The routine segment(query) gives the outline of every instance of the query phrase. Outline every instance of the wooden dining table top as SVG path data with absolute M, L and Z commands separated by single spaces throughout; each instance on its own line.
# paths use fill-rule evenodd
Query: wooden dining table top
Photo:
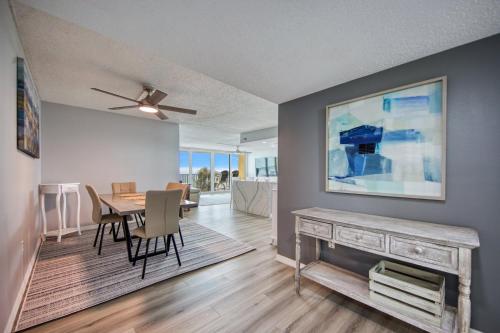
M 122 215 L 120 216 L 141 213 L 145 211 L 145 193 L 141 192 L 136 193 L 130 193 L 108 194 L 99 194 L 99 197 L 102 202 L 108 206 L 117 214 Z M 180 206 L 184 208 L 192 208 L 197 206 L 197 202 L 186 200 L 181 200 Z

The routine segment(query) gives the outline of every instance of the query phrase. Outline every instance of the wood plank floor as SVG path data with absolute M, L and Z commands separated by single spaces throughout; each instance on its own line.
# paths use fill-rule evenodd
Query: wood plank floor
M 269 220 L 231 211 L 228 205 L 200 206 L 187 214 L 188 218 L 231 237 L 255 246 L 257 250 L 234 259 L 174 278 L 58 320 L 27 330 L 27 332 L 123 332 L 127 333 L 158 332 L 378 332 L 421 332 L 415 328 L 362 305 L 303 278 L 302 295 L 296 297 L 293 284 L 293 268 L 275 261 L 276 249 L 270 245 L 271 224 Z

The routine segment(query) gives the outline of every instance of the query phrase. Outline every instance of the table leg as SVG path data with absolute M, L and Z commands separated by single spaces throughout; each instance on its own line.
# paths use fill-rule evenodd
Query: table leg
M 66 229 L 67 227 L 67 221 L 66 217 L 67 213 L 66 208 L 67 203 L 66 198 L 66 194 L 64 191 L 62 194 L 63 202 L 62 213 L 62 217 L 63 229 Z
M 321 251 L 321 240 L 317 238 L 315 240 L 315 259 L 318 260 L 320 259 Z
M 299 230 L 299 221 L 297 217 L 296 219 L 295 231 L 296 237 L 296 245 L 295 258 L 296 262 L 295 277 L 295 290 L 297 295 L 300 295 L 300 266 L 301 246 L 301 240 Z
M 77 203 L 77 226 L 78 234 L 81 235 L 80 220 L 80 207 L 81 209 L 80 195 L 79 190 L 76 191 Z
M 43 238 L 44 242 L 46 240 L 47 228 L 47 222 L 45 204 L 45 194 L 43 193 L 42 192 L 39 199 L 40 201 L 40 205 L 42 218 L 43 226 Z
M 57 241 L 60 242 L 61 242 L 62 232 L 62 223 L 60 198 L 61 198 L 61 194 L 59 191 L 56 196 L 56 207 L 58 219 L 58 236 Z
M 459 248 L 459 286 L 458 309 L 458 333 L 468 333 L 470 328 L 471 312 L 470 290 L 471 280 L 471 249 Z
M 123 230 L 126 240 L 127 252 L 129 261 L 132 262 L 133 260 L 131 248 L 132 246 L 132 241 L 129 230 L 128 224 L 128 220 L 126 214 L 123 218 L 122 225 L 123 223 Z

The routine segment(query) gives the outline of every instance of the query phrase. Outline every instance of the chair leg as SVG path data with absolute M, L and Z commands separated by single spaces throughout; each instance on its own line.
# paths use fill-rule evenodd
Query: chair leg
M 101 234 L 99 247 L 98 254 L 99 256 L 101 253 L 103 238 L 105 230 L 106 224 L 103 224 L 102 226 L 102 230 Z
M 179 227 L 179 233 L 181 241 L 182 248 L 183 246 L 184 248 L 184 243 L 182 234 L 180 224 Z
M 139 252 L 140 247 L 142 239 L 143 238 L 139 238 L 139 239 L 136 250 L 135 256 L 133 260 L 133 266 L 137 265 L 136 264 L 137 259 Z
M 140 227 L 139 223 L 138 214 L 134 214 L 134 219 L 138 228 Z
M 164 235 L 163 237 L 165 249 L 166 257 L 168 256 L 168 252 L 167 241 Z
M 176 245 L 175 240 L 175 238 L 172 234 L 172 241 L 175 251 L 179 267 L 180 265 L 181 267 L 181 263 L 180 259 Z
M 148 252 L 150 239 L 147 239 L 146 244 L 146 248 L 144 260 L 142 274 L 142 279 L 144 279 L 145 275 L 145 273 L 147 261 Z
M 114 232 L 114 223 L 112 223 L 112 227 L 109 232 L 108 234 L 111 234 L 113 231 L 113 235 L 115 235 Z M 109 208 L 109 213 L 112 214 L 112 210 L 113 209 Z M 116 238 L 115 236 L 114 238 Z
M 94 249 L 96 247 L 97 241 L 101 228 L 101 226 L 103 225 L 99 224 L 97 230 L 93 245 Z
M 144 222 L 142 217 L 140 212 L 138 215 L 142 226 L 144 226 Z
M 167 256 L 169 251 L 170 251 L 170 247 L 172 235 L 167 235 Z
M 156 255 L 158 241 L 158 237 L 155 238 L 155 243 L 154 252 Z

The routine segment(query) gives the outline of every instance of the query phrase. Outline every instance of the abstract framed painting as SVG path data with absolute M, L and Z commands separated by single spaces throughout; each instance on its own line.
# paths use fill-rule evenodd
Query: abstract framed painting
M 445 200 L 446 142 L 446 93 L 447 81 L 446 77 L 439 77 L 327 106 L 326 111 L 326 192 L 334 192 L 436 200 Z
M 23 58 L 17 58 L 17 145 L 17 149 L 35 158 L 40 158 L 40 110 L 41 109 L 40 100 L 37 94 L 35 86 L 30 74 Z

